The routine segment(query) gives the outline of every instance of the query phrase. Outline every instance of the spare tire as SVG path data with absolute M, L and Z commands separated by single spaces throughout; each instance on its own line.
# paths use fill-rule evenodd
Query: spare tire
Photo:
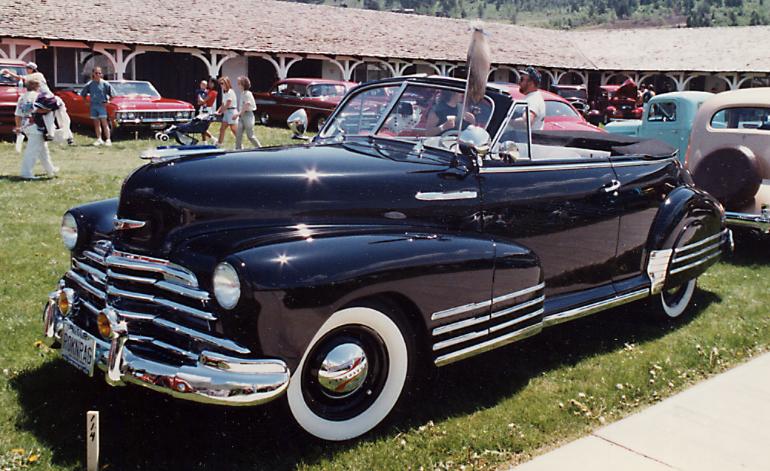
M 759 189 L 762 181 L 758 161 L 751 150 L 744 147 L 730 148 L 718 149 L 701 160 L 694 171 L 693 178 L 695 184 L 715 197 L 729 210 L 739 210 L 751 202 Z

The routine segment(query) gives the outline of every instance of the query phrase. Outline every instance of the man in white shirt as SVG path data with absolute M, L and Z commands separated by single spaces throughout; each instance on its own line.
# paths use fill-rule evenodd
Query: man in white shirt
M 544 126 L 544 120 L 546 112 L 544 100 L 539 90 L 541 78 L 539 72 L 530 65 L 520 75 L 519 88 L 521 93 L 525 94 L 525 99 L 529 106 L 530 122 L 530 126 L 533 131 L 542 130 Z

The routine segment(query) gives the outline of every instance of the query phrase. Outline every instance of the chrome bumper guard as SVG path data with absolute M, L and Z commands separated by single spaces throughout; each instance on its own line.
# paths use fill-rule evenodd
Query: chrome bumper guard
M 763 207 L 761 213 L 757 214 L 732 212 L 725 212 L 726 224 L 734 226 L 753 228 L 765 234 L 770 233 L 770 209 L 766 207 Z
M 243 359 L 205 351 L 199 355 L 196 365 L 175 366 L 148 360 L 133 354 L 126 345 L 128 335 L 124 321 L 118 321 L 111 309 L 105 309 L 105 313 L 111 324 L 113 333 L 110 343 L 96 337 L 96 366 L 104 372 L 106 382 L 116 387 L 129 383 L 138 385 L 182 399 L 203 403 L 236 406 L 247 406 L 263 404 L 279 397 L 287 389 L 291 373 L 283 361 L 275 359 Z M 56 301 L 61 293 L 57 290 L 51 294 L 44 310 L 43 322 L 45 339 L 49 345 L 55 346 L 59 343 L 62 330 L 65 324 L 72 324 L 71 320 L 61 314 Z

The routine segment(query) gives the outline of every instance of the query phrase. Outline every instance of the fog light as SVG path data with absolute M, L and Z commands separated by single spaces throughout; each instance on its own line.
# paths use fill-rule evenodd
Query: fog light
M 101 336 L 105 339 L 110 339 L 112 332 L 112 328 L 109 319 L 106 314 L 102 312 L 98 314 L 97 319 L 97 324 L 98 330 Z
M 65 288 L 60 290 L 57 302 L 58 308 L 62 316 L 67 316 L 69 315 L 74 304 L 74 291 L 70 288 Z

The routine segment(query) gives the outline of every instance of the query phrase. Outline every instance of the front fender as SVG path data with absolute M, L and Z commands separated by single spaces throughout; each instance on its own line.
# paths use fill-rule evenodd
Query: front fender
M 79 238 L 76 250 L 90 245 L 93 241 L 103 239 L 109 239 L 114 231 L 114 220 L 117 213 L 118 201 L 117 197 L 100 201 L 90 203 L 74 207 L 68 210 L 75 218 L 78 224 Z
M 336 311 L 364 298 L 385 296 L 411 308 L 412 325 L 421 330 L 413 335 L 423 335 L 432 327 L 431 314 L 471 302 L 490 300 L 495 258 L 495 243 L 481 235 L 434 234 L 393 232 L 367 235 L 357 234 L 295 240 L 256 247 L 235 254 L 258 311 L 257 327 L 260 347 L 266 356 L 283 358 L 293 368 L 297 365 L 309 341 L 327 318 Z M 521 255 L 532 258 L 526 249 L 520 249 Z

